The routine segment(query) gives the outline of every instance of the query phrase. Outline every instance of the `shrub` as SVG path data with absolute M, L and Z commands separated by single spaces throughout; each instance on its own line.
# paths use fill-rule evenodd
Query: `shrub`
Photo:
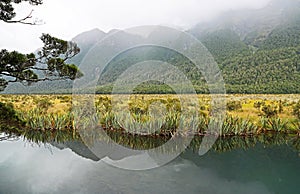
M 267 117 L 268 118 L 274 117 L 277 116 L 278 112 L 277 109 L 278 108 L 270 105 L 267 105 L 262 107 L 263 116 Z
M 24 123 L 17 115 L 16 111 L 14 109 L 12 104 L 5 104 L 0 102 L 0 129 L 3 129 L 8 130 L 14 128 L 18 128 L 18 127 L 23 125 Z
M 242 109 L 242 105 L 240 101 L 230 101 L 226 104 L 228 105 L 226 106 L 228 111 L 242 110 L 240 109 Z
M 300 101 L 298 101 L 298 103 L 294 105 L 293 110 L 293 115 L 297 117 L 299 120 L 300 118 Z
M 259 111 L 261 107 L 264 106 L 265 106 L 265 102 L 263 101 L 256 101 L 254 104 L 254 108 L 258 109 Z
M 278 112 L 281 113 L 283 112 L 283 104 L 281 100 L 279 100 L 278 105 Z
M 37 105 L 39 108 L 45 110 L 43 111 L 47 111 L 48 110 L 51 105 L 52 107 L 52 103 L 48 100 L 50 99 L 43 98 L 42 99 L 38 99 L 37 101 Z
M 0 102 L 0 120 L 1 122 L 14 121 L 18 120 L 17 114 L 16 113 L 14 109 L 12 104 L 5 104 Z

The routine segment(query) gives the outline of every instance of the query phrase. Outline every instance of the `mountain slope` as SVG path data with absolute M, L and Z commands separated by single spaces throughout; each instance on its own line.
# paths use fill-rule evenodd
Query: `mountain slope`
M 194 35 L 207 47 L 214 57 L 222 71 L 228 93 L 300 93 L 300 88 L 298 83 L 300 83 L 300 21 L 300 1 L 290 0 L 274 0 L 266 7 L 259 10 L 245 10 L 226 13 L 214 21 L 204 24 L 199 24 L 188 31 Z M 127 53 L 127 57 L 116 59 L 114 66 L 116 68 L 111 68 L 103 74 L 101 85 L 111 86 L 109 87 L 100 87 L 99 92 L 108 91 L 111 89 L 113 81 L 125 70 L 118 67 L 124 66 L 128 67 L 132 64 L 138 61 L 138 56 L 142 56 L 142 53 L 149 53 L 150 58 L 159 59 L 173 64 L 186 74 L 192 82 L 199 93 L 207 93 L 207 87 L 203 78 L 190 62 L 183 58 L 172 53 L 161 51 L 153 55 L 154 51 L 146 50 L 140 50 L 141 54 L 135 53 Z M 143 85 L 145 93 L 157 92 L 156 90 L 149 91 L 150 86 Z M 169 92 L 165 87 L 164 89 Z

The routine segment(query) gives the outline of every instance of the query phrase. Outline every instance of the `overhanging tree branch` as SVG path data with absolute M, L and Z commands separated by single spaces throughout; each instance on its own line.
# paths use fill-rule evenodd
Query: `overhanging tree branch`
M 65 62 L 70 59 L 80 52 L 80 50 L 76 44 L 72 42 L 68 42 L 51 36 L 48 34 L 43 34 L 41 38 L 44 44 L 43 48 L 36 54 L 22 54 L 16 51 L 10 52 L 6 50 L 0 50 L 0 79 L 3 81 L 0 81 L 0 87 L 5 88 L 8 83 L 13 82 L 17 82 L 24 83 L 29 85 L 35 82 L 43 81 L 64 80 L 69 79 L 73 80 L 82 76 L 82 74 L 79 70 L 74 64 L 69 64 Z M 40 77 L 42 74 L 37 72 L 42 72 L 44 76 Z
M 32 14 L 34 10 L 30 10 L 32 11 L 25 17 L 21 19 L 17 20 L 8 20 L 4 22 L 9 23 L 18 23 L 30 25 L 39 25 L 41 24 L 36 21 L 32 22 L 27 22 L 27 20 L 32 18 Z
M 18 23 L 32 25 L 38 25 L 39 23 L 37 21 L 31 22 L 27 20 L 32 19 L 32 16 L 33 10 L 26 16 L 24 18 L 16 20 L 14 20 L 12 19 L 16 17 L 16 14 L 14 10 L 13 4 L 19 4 L 23 2 L 28 2 L 32 5 L 35 6 L 40 5 L 44 2 L 41 0 L 1 0 L 0 3 L 0 20 L 1 20 L 7 23 Z
M 10 52 L 4 49 L 0 51 L 0 91 L 5 89 L 10 82 L 18 82 L 29 85 L 34 82 L 45 81 L 62 80 L 69 79 L 73 80 L 82 76 L 83 74 L 79 71 L 78 67 L 73 64 L 68 64 L 67 61 L 79 53 L 80 50 L 76 43 L 66 41 L 53 37 L 48 34 L 44 34 L 40 37 L 44 44 L 43 48 L 36 54 L 33 53 L 29 54 L 23 54 L 16 51 Z M 34 6 L 40 5 L 44 2 L 41 0 L 0 0 L 0 20 L 7 23 L 17 23 L 35 25 L 38 23 L 34 22 L 27 21 L 32 18 L 33 9 L 25 18 L 17 20 L 13 20 L 17 14 L 14 11 L 13 4 L 18 4 L 24 2 L 28 2 Z M 42 72 L 43 76 L 42 77 L 40 72 Z

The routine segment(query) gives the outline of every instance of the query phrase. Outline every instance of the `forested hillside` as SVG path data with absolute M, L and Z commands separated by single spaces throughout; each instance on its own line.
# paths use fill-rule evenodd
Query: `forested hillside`
M 198 37 L 214 56 L 219 65 L 222 70 L 228 93 L 299 93 L 300 89 L 299 85 L 300 81 L 300 2 L 292 0 L 274 0 L 265 8 L 251 12 L 247 11 L 239 11 L 224 15 L 225 21 L 220 20 L 214 25 L 203 25 L 203 29 L 200 24 L 190 31 L 197 37 Z M 237 19 L 228 21 L 228 15 Z
M 222 71 L 226 87 L 227 93 L 300 93 L 300 3 L 296 1 L 291 2 L 276 0 L 267 7 L 261 10 L 251 11 L 247 11 L 247 17 L 243 16 L 237 17 L 243 12 L 232 13 L 229 15 L 243 19 L 237 20 L 232 20 L 231 24 L 227 19 L 224 24 L 220 23 L 214 25 L 199 25 L 189 31 L 205 45 L 214 57 L 219 66 Z M 208 89 L 205 81 L 201 74 L 192 63 L 182 56 L 173 52 L 156 48 L 142 48 L 144 49 L 134 50 L 117 57 L 104 72 L 99 83 L 98 93 L 107 92 L 112 88 L 113 83 L 118 77 L 123 72 L 131 65 L 144 60 L 153 59 L 165 61 L 174 65 L 180 69 L 193 83 L 198 93 L 207 93 Z M 171 91 L 168 87 L 157 84 L 143 83 L 137 89 L 137 93 L 168 93 Z M 257 12 L 259 14 L 261 21 L 253 28 L 246 26 L 258 21 Z M 147 53 L 146 57 L 143 53 Z

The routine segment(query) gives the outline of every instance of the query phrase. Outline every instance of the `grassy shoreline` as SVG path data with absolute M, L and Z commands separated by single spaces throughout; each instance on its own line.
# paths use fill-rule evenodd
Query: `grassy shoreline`
M 300 135 L 300 120 L 293 114 L 293 110 L 300 98 L 300 94 L 274 95 L 259 95 L 255 94 L 249 95 L 237 95 L 226 95 L 227 107 L 225 119 L 218 131 L 209 130 L 209 126 L 213 126 L 214 121 L 210 119 L 211 104 L 211 95 L 197 95 L 199 101 L 197 108 L 199 115 L 197 119 L 198 123 L 193 123 L 197 130 L 193 135 L 202 136 L 208 135 L 229 136 L 251 136 L 269 133 L 282 133 L 287 134 Z M 112 104 L 113 95 L 94 95 L 97 115 L 99 119 L 98 125 L 106 130 L 113 130 L 131 134 L 139 134 L 132 131 L 125 130 L 126 126 L 130 126 L 133 128 L 141 125 L 133 125 L 138 122 L 143 123 L 152 122 L 149 110 L 153 103 L 160 103 L 166 111 L 166 117 L 157 125 L 162 127 L 157 132 L 150 134 L 148 130 L 146 133 L 153 136 L 171 136 L 177 133 L 180 122 L 182 106 L 187 106 L 187 109 L 195 108 L 196 105 L 187 100 L 182 105 L 177 95 L 117 95 L 125 98 L 116 104 Z M 25 128 L 39 131 L 56 130 L 65 130 L 76 131 L 78 130 L 74 121 L 74 116 L 72 110 L 72 95 L 0 95 L 0 102 L 12 105 L 17 112 L 17 115 L 26 123 Z M 119 123 L 112 106 L 116 106 L 121 109 L 128 108 L 131 114 L 126 116 L 130 123 L 124 127 Z M 184 129 L 180 129 L 180 135 L 186 135 L 188 130 Z M 189 118 L 184 118 L 182 122 L 190 122 Z M 190 95 L 186 94 L 184 98 L 189 99 Z

